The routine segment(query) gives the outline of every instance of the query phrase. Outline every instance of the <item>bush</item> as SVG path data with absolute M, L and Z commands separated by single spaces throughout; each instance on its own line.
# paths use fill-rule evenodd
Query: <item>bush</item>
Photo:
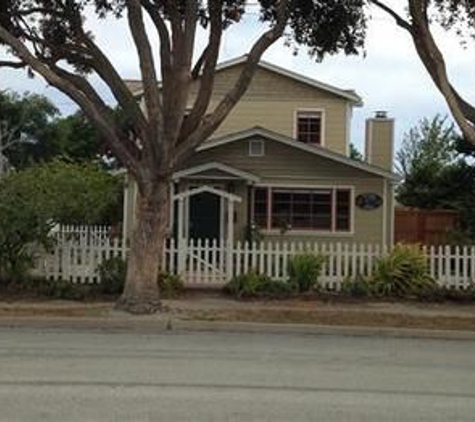
M 0 179 L 0 281 L 7 282 L 21 280 L 32 266 L 34 258 L 34 248 L 43 248 L 49 251 L 54 244 L 51 231 L 56 223 L 77 223 L 92 224 L 102 221 L 110 212 L 110 208 L 117 204 L 120 197 L 121 182 L 94 164 L 73 164 L 61 161 L 53 161 L 47 164 L 37 165 L 22 171 L 12 172 Z
M 443 286 L 434 286 L 430 288 L 423 289 L 415 294 L 419 301 L 428 302 L 434 302 L 439 303 L 448 301 L 452 302 L 461 303 L 471 303 L 475 302 L 475 286 L 471 285 L 468 289 L 463 290 L 461 289 L 455 289 Z
M 307 254 L 294 255 L 289 261 L 288 268 L 289 282 L 300 292 L 307 292 L 313 289 L 318 289 L 319 277 L 321 274 L 325 260 L 323 256 L 306 253 Z
M 294 291 L 293 287 L 289 283 L 281 281 L 273 280 L 267 276 L 258 274 L 255 272 L 251 272 L 233 278 L 224 288 L 224 292 L 238 299 L 243 298 L 263 297 L 276 298 L 282 298 L 289 297 Z
M 113 257 L 104 261 L 98 266 L 97 271 L 101 280 L 99 287 L 100 290 L 103 294 L 119 296 L 123 290 L 126 278 L 127 264 L 121 257 Z
M 162 298 L 175 298 L 179 296 L 183 292 L 184 288 L 183 282 L 179 276 L 166 273 L 160 273 L 158 279 L 158 284 L 160 292 Z
M 400 244 L 395 246 L 391 254 L 378 260 L 372 280 L 375 293 L 382 296 L 397 296 L 402 297 L 413 296 L 424 290 L 430 289 L 436 286 L 435 281 L 430 277 L 427 260 L 423 253 L 417 245 L 406 245 Z
M 368 280 L 361 276 L 357 276 L 355 279 L 347 278 L 343 282 L 341 288 L 341 294 L 352 297 L 360 297 L 360 298 L 372 296 L 373 292 L 373 287 L 372 283 Z
M 98 290 L 97 285 L 92 285 L 74 284 L 68 281 L 58 280 L 53 280 L 35 277 L 25 277 L 21 280 L 18 280 L 11 282 L 7 285 L 7 291 L 10 293 L 37 298 L 44 298 L 64 300 L 84 300 L 96 294 Z

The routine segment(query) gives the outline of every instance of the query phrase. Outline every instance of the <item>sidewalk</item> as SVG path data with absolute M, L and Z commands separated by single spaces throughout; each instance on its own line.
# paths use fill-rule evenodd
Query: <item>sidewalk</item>
M 403 332 L 407 335 L 424 332 L 439 337 L 441 332 L 445 332 L 445 336 L 463 336 L 475 339 L 475 305 L 443 304 L 424 304 L 408 302 L 372 302 L 334 303 L 311 300 L 263 301 L 240 302 L 212 294 L 192 294 L 178 300 L 163 300 L 164 311 L 155 315 L 136 316 L 116 311 L 113 303 L 87 303 L 60 301 L 0 303 L 0 326 L 18 327 L 22 326 L 74 328 L 166 330 L 171 329 L 263 331 L 338 332 L 353 333 L 392 333 Z

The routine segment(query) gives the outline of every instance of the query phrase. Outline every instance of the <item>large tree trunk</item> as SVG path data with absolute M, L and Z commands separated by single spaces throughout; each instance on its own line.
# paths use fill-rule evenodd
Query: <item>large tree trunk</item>
M 150 191 L 143 195 L 139 194 L 137 199 L 136 218 L 128 261 L 127 276 L 123 294 L 117 304 L 117 308 L 136 314 L 147 314 L 159 311 L 161 307 L 157 281 L 161 265 L 163 248 L 168 229 L 169 215 L 169 185 L 167 181 L 154 182 Z

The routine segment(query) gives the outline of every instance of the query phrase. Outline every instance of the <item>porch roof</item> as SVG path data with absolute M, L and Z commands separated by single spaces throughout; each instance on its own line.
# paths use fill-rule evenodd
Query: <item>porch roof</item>
M 241 202 L 242 198 L 238 196 L 228 192 L 205 185 L 197 188 L 188 190 L 174 195 L 173 198 L 174 201 L 195 195 L 205 192 L 211 193 L 216 195 L 227 199 L 231 202 Z
M 249 183 L 256 183 L 260 181 L 260 178 L 251 173 L 241 170 L 235 168 L 225 164 L 217 162 L 210 162 L 205 164 L 199 165 L 175 172 L 172 177 L 175 182 L 183 178 L 199 178 L 222 179 L 229 179 L 233 180 L 240 179 L 247 181 Z M 216 170 L 219 173 L 211 173 Z

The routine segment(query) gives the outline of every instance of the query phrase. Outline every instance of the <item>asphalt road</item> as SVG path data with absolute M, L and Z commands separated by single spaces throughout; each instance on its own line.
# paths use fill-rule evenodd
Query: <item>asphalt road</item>
M 358 337 L 263 334 L 183 333 L 150 334 L 85 331 L 48 331 L 20 329 L 0 329 L 0 421 L 7 421 L 220 421 L 362 421 L 366 422 L 405 421 L 475 421 L 475 342 L 468 341 Z

